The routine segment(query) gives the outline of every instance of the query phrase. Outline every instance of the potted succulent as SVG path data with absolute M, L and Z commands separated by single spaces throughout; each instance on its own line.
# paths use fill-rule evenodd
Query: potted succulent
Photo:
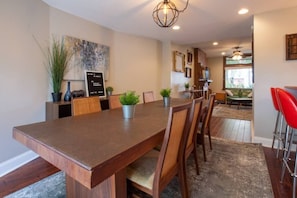
M 169 88 L 164 88 L 166 89 L 162 89 L 160 92 L 160 94 L 163 98 L 163 103 L 165 107 L 171 106 L 170 105 L 170 99 L 171 89 Z
M 114 91 L 113 87 L 109 86 L 106 88 L 107 97 L 110 97 L 108 96 L 112 95 L 113 89 Z
M 188 91 L 190 86 L 190 84 L 188 82 L 184 84 L 185 90 Z
M 124 93 L 120 96 L 120 103 L 122 104 L 123 114 L 124 118 L 132 118 L 134 117 L 135 107 L 136 104 L 139 103 L 139 95 L 136 95 L 135 91 L 128 91 Z
M 61 101 L 61 97 L 62 93 L 61 92 L 61 87 L 64 75 L 67 70 L 69 62 L 71 58 L 72 54 L 65 46 L 63 40 L 60 41 L 55 38 L 54 37 L 52 43 L 51 47 L 48 47 L 46 52 L 45 53 L 47 60 L 46 64 L 50 75 L 53 92 L 52 93 L 53 100 L 54 102 Z

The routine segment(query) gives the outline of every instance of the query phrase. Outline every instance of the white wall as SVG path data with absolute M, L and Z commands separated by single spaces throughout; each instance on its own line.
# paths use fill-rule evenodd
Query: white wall
M 270 92 L 270 87 L 282 87 L 286 85 L 293 85 L 297 86 L 297 60 L 289 61 L 285 61 L 285 35 L 288 34 L 297 33 L 296 19 L 297 7 L 294 8 L 286 9 L 267 13 L 259 14 L 254 17 L 254 58 L 255 68 L 254 103 L 254 130 L 256 138 L 256 141 L 265 138 L 272 138 L 272 133 L 274 126 L 276 115 L 272 102 Z
M 40 0 L 28 0 L 24 1 L 16 0 L 0 0 L 0 11 L 1 15 L 0 20 L 1 32 L 0 41 L 1 45 L 0 50 L 0 113 L 1 117 L 0 122 L 0 163 L 12 158 L 28 150 L 12 138 L 12 132 L 13 126 L 42 121 L 45 119 L 45 102 L 47 98 L 48 84 L 47 72 L 43 63 L 43 56 L 41 50 L 33 36 L 38 36 L 39 39 L 44 40 L 48 39 L 49 35 L 49 7 Z M 3 167 L 0 165 L 0 172 Z

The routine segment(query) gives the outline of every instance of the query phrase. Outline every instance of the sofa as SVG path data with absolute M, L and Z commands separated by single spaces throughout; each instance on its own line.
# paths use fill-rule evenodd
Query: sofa
M 226 96 L 225 104 L 229 104 L 233 103 L 232 99 L 235 98 L 251 98 L 252 100 L 253 94 L 252 89 L 233 88 L 231 89 L 227 89 L 225 90 Z M 252 103 L 251 101 L 250 106 Z

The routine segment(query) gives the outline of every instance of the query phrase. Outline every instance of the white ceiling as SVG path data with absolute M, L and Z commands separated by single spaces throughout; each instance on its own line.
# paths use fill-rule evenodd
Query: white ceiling
M 175 31 L 170 28 L 162 28 L 155 24 L 152 18 L 152 12 L 154 8 L 161 0 L 42 0 L 51 6 L 93 22 L 116 31 L 163 40 L 169 40 L 176 44 L 197 47 L 206 52 L 208 57 L 220 56 L 220 52 L 225 51 L 229 56 L 233 51 L 232 47 L 241 46 L 241 52 L 250 52 L 251 48 L 251 43 L 253 20 L 253 15 L 269 11 L 297 6 L 297 0 L 189 0 L 189 5 L 185 12 L 179 14 L 179 18 L 176 24 L 180 26 L 181 30 Z M 185 6 L 186 0 L 172 0 L 180 11 Z M 249 9 L 249 13 L 245 15 L 237 15 L 238 10 L 243 7 Z M 213 41 L 219 42 L 219 46 L 212 46 Z

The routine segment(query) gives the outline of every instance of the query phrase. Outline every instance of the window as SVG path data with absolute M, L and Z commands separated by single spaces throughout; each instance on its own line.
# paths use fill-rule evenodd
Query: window
M 248 57 L 244 59 L 240 60 L 232 60 L 231 58 L 225 57 L 224 62 L 224 81 L 223 86 L 224 84 L 224 89 L 236 88 L 251 89 L 253 85 L 253 72 L 252 61 L 252 57 Z

